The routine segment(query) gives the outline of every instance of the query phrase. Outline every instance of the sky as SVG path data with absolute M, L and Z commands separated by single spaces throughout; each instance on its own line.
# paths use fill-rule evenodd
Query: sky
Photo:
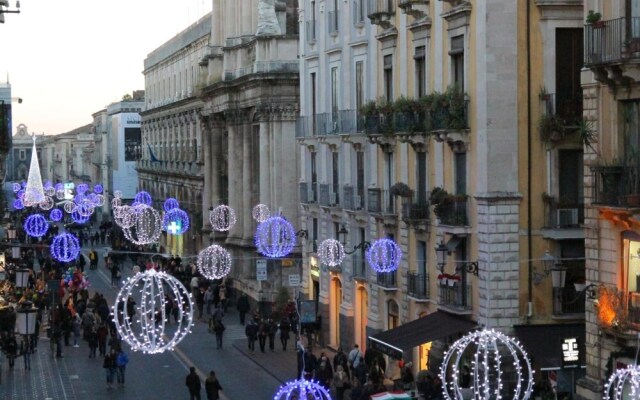
M 92 122 L 92 114 L 121 99 L 124 94 L 144 89 L 143 62 L 147 55 L 210 11 L 213 0 L 20 0 L 20 14 L 5 14 L 5 23 L 0 25 L 0 82 L 6 82 L 8 76 L 14 98 L 23 98 L 23 103 L 13 102 L 13 130 L 21 123 L 26 125 L 29 133 L 55 135 L 69 131 Z M 16 8 L 16 0 L 9 0 L 11 10 Z

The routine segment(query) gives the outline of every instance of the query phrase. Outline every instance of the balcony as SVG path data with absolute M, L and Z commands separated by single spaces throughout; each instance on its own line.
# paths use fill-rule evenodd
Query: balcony
M 471 312 L 472 308 L 471 285 L 462 285 L 458 283 L 453 286 L 443 285 L 439 285 L 439 308 L 444 309 L 447 311 L 460 314 L 466 314 Z
M 369 270 L 366 263 L 365 257 L 359 254 L 355 254 L 357 255 L 352 255 L 352 279 L 360 281 L 368 281 L 368 274 Z
M 316 39 L 316 20 L 309 20 L 307 21 L 306 22 L 306 37 L 307 43 L 315 43 Z
M 584 222 L 584 204 L 580 203 L 559 203 L 555 197 L 551 196 L 546 196 L 543 198 L 545 209 L 545 225 L 547 228 L 556 229 L 573 228 L 580 227 Z
M 394 196 L 392 196 L 389 190 L 385 190 L 374 188 L 369 188 L 367 194 L 367 210 L 372 213 L 393 214 L 394 212 Z
M 435 206 L 434 211 L 439 220 L 441 225 L 458 226 L 469 226 L 467 205 L 468 199 L 467 195 L 450 195 L 440 203 Z
M 377 273 L 376 281 L 377 285 L 383 288 L 383 290 L 397 290 L 398 288 L 396 276 L 396 270 L 391 272 Z
M 553 302 L 553 312 L 554 316 L 571 317 L 584 318 L 586 296 L 586 292 L 577 292 L 573 284 L 565 286 L 564 288 L 554 288 L 553 293 L 554 297 Z
M 584 29 L 585 39 L 584 64 L 594 72 L 597 80 L 611 85 L 625 83 L 629 78 L 636 82 L 640 81 L 639 69 L 636 62 L 640 59 L 640 17 L 623 17 L 616 19 L 608 20 L 586 25 Z
M 339 31 L 339 12 L 335 10 L 334 11 L 330 11 L 327 13 L 328 29 L 328 33 L 331 35 L 336 35 Z
M 317 194 L 316 190 L 315 185 L 307 182 L 300 182 L 299 186 L 300 192 L 300 200 L 302 204 L 315 204 L 317 201 Z
M 408 295 L 413 298 L 418 299 L 424 300 L 429 299 L 429 274 L 421 274 L 410 272 L 407 277 L 408 279 Z
M 543 104 L 543 108 L 546 115 L 560 118 L 564 123 L 565 127 L 577 126 L 578 122 L 583 119 L 583 101 L 581 93 L 571 94 L 554 93 L 554 94 L 543 93 L 539 96 Z
M 593 204 L 604 206 L 636 208 L 640 208 L 640 167 L 636 167 L 621 165 L 602 165 L 591 167 L 591 171 L 594 175 L 595 188 Z
M 402 199 L 402 216 L 403 220 L 408 221 L 425 221 L 429 220 L 430 212 L 428 199 L 427 193 L 419 195 L 414 194 L 410 196 L 404 197 Z
M 421 18 L 426 16 L 426 12 L 429 4 L 429 0 L 398 0 L 398 8 L 402 9 L 404 13 L 412 16 L 417 19 Z
M 312 137 L 355 133 L 362 132 L 362 128 L 359 125 L 359 119 L 356 110 L 341 110 L 331 113 L 322 113 L 309 116 L 302 116 L 297 119 L 296 138 Z
M 384 29 L 388 29 L 392 27 L 391 16 L 395 14 L 396 0 L 368 0 L 367 15 L 372 22 L 370 23 L 380 25 Z

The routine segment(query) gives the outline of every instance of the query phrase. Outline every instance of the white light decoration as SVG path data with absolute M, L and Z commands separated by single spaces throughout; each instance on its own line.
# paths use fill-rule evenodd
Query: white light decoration
M 322 263 L 330 267 L 335 267 L 341 264 L 345 256 L 344 246 L 338 240 L 332 239 L 326 239 L 319 245 L 317 253 L 319 258 Z
M 640 368 L 636 365 L 630 365 L 625 368 L 616 370 L 611 376 L 605 386 L 604 395 L 604 400 L 638 399 L 640 396 Z
M 35 135 L 32 135 L 33 144 L 32 149 L 31 160 L 27 183 L 25 190 L 25 196 L 22 203 L 32 205 L 41 203 L 45 197 L 40 170 L 36 148 L 36 140 Z
M 54 187 L 53 186 L 49 186 L 44 188 L 44 194 L 47 196 L 52 197 L 55 195 L 56 191 Z
M 116 197 L 111 200 L 112 209 L 113 207 L 115 213 L 115 208 L 120 207 L 122 204 L 121 198 Z
M 293 227 L 288 221 L 281 217 L 271 217 L 258 225 L 255 235 L 255 244 L 259 253 L 271 258 L 285 257 L 291 252 L 296 242 L 296 236 Z
M 398 267 L 402 257 L 402 252 L 400 248 L 392 239 L 385 238 L 374 241 L 366 252 L 366 258 L 369 265 L 374 271 L 382 273 L 395 271 Z
M 224 278 L 231 271 L 231 260 L 232 262 L 231 254 L 224 248 L 218 245 L 212 245 L 199 252 L 197 260 L 197 267 L 200 273 L 206 278 L 212 280 Z
M 105 201 L 104 195 L 100 194 L 96 194 L 95 197 L 95 203 L 94 201 L 95 206 L 100 207 L 104 205 L 104 201 Z
M 114 321 L 117 331 L 124 341 L 129 344 L 132 350 L 150 354 L 162 353 L 167 350 L 171 350 L 190 332 L 193 325 L 193 301 L 189 292 L 180 281 L 168 274 L 151 269 L 127 279 L 124 283 L 116 298 L 113 308 Z M 169 324 L 169 319 L 172 318 L 170 309 L 167 305 L 167 298 L 175 299 L 178 309 L 177 326 Z M 130 318 L 127 312 L 126 302 L 130 296 L 136 303 L 136 314 Z
M 157 242 L 160 237 L 162 230 L 162 218 L 158 211 L 149 206 L 141 204 L 132 208 L 133 212 L 132 212 L 135 223 L 129 228 L 123 228 L 125 238 L 135 244 L 141 245 L 145 245 Z
M 115 190 L 114 193 L 114 197 L 117 198 L 121 198 L 122 196 L 122 192 L 119 190 Z
M 64 211 L 70 214 L 74 212 L 76 208 L 76 206 L 73 202 L 69 201 L 68 201 L 64 203 L 63 207 Z
M 254 220 L 260 223 L 263 222 L 270 217 L 270 212 L 269 207 L 263 204 L 258 204 L 253 208 L 252 212 L 252 216 Z
M 61 200 L 65 198 L 65 193 L 64 189 L 60 190 L 56 190 L 55 195 L 55 196 L 57 200 Z
M 444 355 L 440 370 L 440 377 L 443 383 L 443 394 L 445 400 L 463 400 L 463 389 L 460 385 L 461 364 L 467 360 L 471 359 L 470 374 L 470 388 L 474 400 L 525 400 L 531 398 L 533 387 L 533 371 L 527 354 L 518 341 L 497 331 L 489 329 L 472 332 L 455 342 Z M 506 373 L 513 375 L 505 378 Z
M 275 395 L 273 400 L 292 400 L 296 399 L 305 400 L 332 400 L 329 391 L 318 382 L 312 380 L 298 379 L 296 380 L 286 382 L 284 386 L 281 386 Z
M 127 228 L 131 228 L 135 223 L 135 214 L 132 207 L 127 205 L 116 207 L 113 209 L 114 213 L 114 220 L 118 226 L 124 229 Z
M 47 211 L 52 209 L 54 205 L 54 202 L 52 198 L 47 195 L 43 201 L 39 204 L 39 207 L 43 210 Z
M 233 226 L 236 222 L 236 218 L 235 211 L 230 207 L 226 205 L 219 205 L 210 212 L 209 216 L 209 220 L 211 224 L 213 229 L 217 231 L 229 231 Z

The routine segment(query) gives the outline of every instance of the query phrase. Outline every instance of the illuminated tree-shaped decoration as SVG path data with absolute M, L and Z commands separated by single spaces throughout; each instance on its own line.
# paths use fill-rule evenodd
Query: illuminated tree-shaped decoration
M 318 248 L 318 256 L 321 262 L 326 265 L 330 267 L 335 267 L 341 264 L 345 256 L 344 246 L 338 241 L 334 239 L 327 239 L 322 242 Z
M 285 257 L 291 252 L 296 242 L 296 236 L 293 226 L 283 218 L 277 217 L 271 217 L 258 225 L 255 235 L 255 242 L 258 252 L 268 257 L 273 258 Z
M 471 360 L 471 371 L 470 388 L 475 400 L 490 400 L 494 399 L 525 400 L 531 398 L 533 387 L 533 371 L 527 353 L 516 340 L 497 331 L 489 329 L 473 332 L 463 337 L 454 343 L 445 354 L 441 365 L 440 374 L 443 384 L 443 394 L 445 400 L 463 400 L 461 378 L 462 364 L 467 360 Z
M 76 206 L 73 202 L 69 201 L 68 201 L 64 203 L 63 207 L 64 211 L 70 214 L 74 212 L 76 208 Z
M 23 203 L 30 206 L 38 204 L 44 201 L 45 196 L 42 181 L 36 148 L 36 140 L 35 135 L 32 135 L 33 142 L 31 160 L 27 183 L 25 190 L 25 198 L 23 199 Z
M 16 210 L 20 210 L 24 209 L 24 205 L 21 199 L 15 199 L 13 203 L 13 208 Z
M 52 209 L 49 215 L 50 220 L 56 222 L 60 221 L 62 218 L 63 214 L 61 210 L 57 209 Z
M 193 302 L 190 294 L 180 281 L 168 274 L 151 269 L 127 279 L 118 294 L 113 307 L 114 321 L 117 331 L 124 341 L 130 345 L 132 350 L 150 354 L 162 353 L 167 350 L 171 350 L 190 332 L 193 324 Z M 178 308 L 177 326 L 168 327 L 171 310 L 167 305 L 168 299 L 174 300 Z M 131 318 L 126 311 L 126 303 L 129 296 L 136 302 L 136 314 Z
M 188 214 L 184 210 L 177 208 L 173 208 L 165 213 L 163 220 L 163 228 L 168 233 L 172 235 L 180 235 L 186 232 L 189 228 L 190 220 Z
M 235 211 L 230 207 L 226 205 L 219 205 L 212 210 L 209 215 L 209 220 L 211 224 L 213 229 L 217 231 L 229 231 L 233 226 L 236 222 L 236 218 Z
M 121 198 L 122 196 L 122 192 L 119 190 L 115 190 L 114 193 L 114 197 L 117 198 Z
M 61 262 L 69 262 L 74 260 L 77 258 L 80 251 L 80 247 L 79 240 L 74 235 L 67 233 L 62 233 L 54 237 L 50 249 L 51 255 L 57 260 Z
M 175 208 L 179 208 L 179 204 L 176 198 L 167 198 L 164 203 L 163 206 L 164 211 L 167 212 Z
M 39 207 L 43 210 L 47 211 L 52 209 L 54 205 L 54 201 L 51 197 L 47 196 L 45 196 L 45 198 L 39 205 Z
M 604 400 L 612 400 L 635 399 L 640 398 L 640 368 L 636 365 L 630 365 L 625 368 L 616 370 L 610 377 L 605 386 L 604 395 Z
M 366 252 L 366 258 L 369 265 L 375 272 L 390 272 L 395 271 L 398 267 L 402 257 L 402 252 L 400 248 L 393 240 L 386 238 L 375 240 Z
M 25 231 L 29 236 L 38 238 L 44 236 L 48 230 L 49 226 L 48 222 L 44 216 L 40 214 L 32 214 L 25 219 L 23 226 Z
M 134 220 L 134 224 L 128 228 L 124 228 L 123 231 L 125 238 L 135 244 L 142 245 L 150 244 L 158 241 L 162 231 L 162 218 L 156 210 L 149 206 L 144 205 L 140 205 L 132 208 L 132 212 Z
M 298 379 L 297 380 L 289 381 L 279 388 L 278 392 L 274 395 L 274 400 L 291 400 L 295 399 L 306 400 L 331 400 L 330 392 L 318 382 L 312 380 Z
M 254 220 L 260 223 L 263 222 L 270 217 L 270 212 L 269 207 L 263 204 L 258 204 L 253 208 L 252 212 L 252 216 Z
M 95 194 L 102 194 L 104 189 L 103 190 L 103 186 L 99 184 L 95 184 L 93 189 Z
M 151 196 L 148 192 L 144 191 L 140 191 L 135 195 L 134 200 L 135 203 L 146 204 L 144 205 L 151 206 L 152 204 L 152 200 Z
M 197 267 L 200 273 L 206 278 L 212 280 L 224 278 L 231 271 L 231 260 L 232 262 L 231 254 L 224 248 L 218 245 L 212 245 L 199 252 L 197 260 Z

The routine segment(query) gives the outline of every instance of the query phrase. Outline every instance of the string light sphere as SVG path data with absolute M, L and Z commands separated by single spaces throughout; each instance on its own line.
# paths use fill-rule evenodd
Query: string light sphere
M 95 197 L 95 201 L 94 206 L 96 207 L 100 207 L 104 205 L 105 198 L 104 195 L 100 194 L 96 194 Z
M 140 245 L 145 245 L 157 242 L 160 237 L 162 230 L 162 218 L 158 211 L 147 205 L 140 205 L 132 208 L 132 212 L 134 223 L 131 227 L 123 229 L 125 238 L 135 244 Z
M 98 194 L 102 194 L 104 190 L 102 185 L 100 184 L 96 184 L 93 189 L 94 193 Z
M 119 190 L 115 190 L 114 193 L 114 197 L 117 198 L 121 198 L 122 196 L 122 192 Z
M 313 380 L 297 379 L 298 380 L 289 381 L 284 385 L 280 387 L 278 391 L 275 395 L 273 400 L 291 400 L 295 399 L 306 400 L 332 400 L 329 391 L 318 382 Z
M 640 398 L 640 368 L 636 365 L 630 365 L 625 368 L 618 369 L 611 375 L 605 386 L 604 395 L 604 400 L 612 400 L 635 399 Z
M 112 208 L 114 209 L 114 213 L 116 208 L 121 206 L 122 205 L 122 201 L 121 198 L 113 198 L 111 201 Z
M 366 252 L 366 256 L 368 264 L 374 271 L 382 273 L 395 271 L 399 266 L 402 256 L 402 252 L 400 248 L 393 240 L 386 238 L 375 240 Z
M 133 351 L 140 351 L 147 354 L 157 354 L 172 349 L 192 330 L 194 309 L 191 295 L 182 283 L 171 275 L 152 269 L 139 273 L 125 281 L 115 300 L 112 310 L 114 316 L 113 320 L 117 331 L 124 341 L 130 345 Z M 171 308 L 166 305 L 169 299 L 174 300 L 177 305 L 177 326 L 169 324 Z M 136 302 L 136 313 L 131 317 L 125 312 L 127 301 L 130 297 Z
M 76 186 L 76 193 L 81 194 L 85 194 L 89 189 L 89 188 L 88 184 L 84 183 L 81 183 Z
M 190 224 L 190 220 L 188 214 L 183 210 L 178 208 L 174 208 L 164 213 L 163 224 L 163 229 L 168 233 L 172 235 L 180 235 L 186 232 L 189 228 Z
M 236 215 L 234 210 L 230 207 L 226 205 L 219 205 L 212 210 L 209 215 L 209 220 L 211 224 L 213 229 L 217 231 L 228 231 L 235 225 L 236 221 Z
M 24 205 L 21 199 L 17 199 L 13 201 L 13 208 L 16 210 L 20 210 L 24 209 Z
M 167 198 L 164 203 L 163 206 L 164 211 L 168 212 L 169 211 L 175 208 L 179 208 L 179 202 L 174 198 Z
M 152 204 L 152 200 L 151 196 L 148 192 L 144 191 L 140 191 L 135 195 L 134 200 L 135 203 L 146 204 L 144 205 L 151 206 Z
M 44 199 L 39 205 L 40 208 L 45 211 L 51 210 L 54 206 L 54 201 L 51 197 L 47 195 Z
M 15 182 L 12 187 L 14 192 L 15 193 L 16 193 L 21 190 L 21 185 L 19 183 Z
M 269 207 L 263 204 L 258 204 L 253 208 L 252 212 L 252 216 L 254 220 L 260 223 L 263 222 L 270 217 L 270 212 Z
M 27 217 L 24 222 L 23 225 L 25 231 L 29 236 L 38 238 L 44 236 L 48 230 L 49 225 L 46 219 L 43 215 L 39 214 L 32 214 Z
M 56 199 L 61 200 L 63 200 L 65 197 L 65 192 L 62 188 L 62 190 L 56 190 L 55 195 Z
M 472 332 L 455 342 L 445 354 L 440 369 L 440 377 L 443 383 L 443 394 L 445 400 L 462 399 L 461 375 L 463 360 L 471 360 L 470 371 L 471 376 L 470 387 L 475 400 L 525 400 L 531 397 L 534 383 L 533 371 L 527 354 L 518 341 L 497 331 L 489 329 Z
M 132 227 L 135 223 L 136 219 L 135 220 L 136 215 L 132 207 L 127 205 L 116 207 L 114 209 L 114 220 L 118 226 L 124 229 Z
M 51 255 L 57 260 L 61 262 L 69 262 L 74 260 L 78 257 L 80 250 L 79 240 L 73 235 L 68 233 L 62 233 L 54 237 L 50 249 Z
M 197 260 L 197 267 L 199 272 L 206 278 L 212 280 L 221 279 L 228 275 L 231 269 L 231 264 L 232 260 L 231 255 L 226 249 L 218 245 L 212 245 L 199 252 Z
M 318 256 L 321 262 L 326 265 L 330 267 L 335 267 L 341 264 L 345 256 L 344 246 L 338 240 L 332 239 L 327 239 L 322 242 L 318 248 Z
M 22 190 L 20 190 L 15 194 L 16 198 L 21 199 L 21 201 L 24 197 L 24 190 L 20 189 Z
M 296 242 L 296 235 L 293 227 L 288 221 L 281 217 L 271 217 L 258 225 L 255 235 L 255 242 L 258 252 L 268 257 L 273 258 L 285 257 L 291 252 Z
M 64 190 L 64 185 L 61 183 L 59 182 L 54 185 L 54 188 L 56 192 L 62 190 Z
M 71 217 L 74 222 L 78 224 L 82 224 L 87 223 L 90 217 L 84 215 L 79 212 L 80 208 L 81 207 L 76 207 L 76 209 L 71 213 Z
M 61 210 L 57 209 L 52 209 L 50 212 L 49 216 L 50 220 L 56 222 L 61 221 L 63 214 Z
M 69 201 L 68 201 L 64 203 L 63 207 L 64 211 L 70 214 L 74 212 L 76 208 L 76 206 L 73 202 Z
M 53 186 L 49 186 L 44 188 L 44 194 L 47 196 L 51 197 L 55 196 L 56 191 L 54 187 Z
M 94 210 L 92 206 L 88 202 L 84 201 L 80 204 L 77 204 L 75 209 L 74 212 L 75 213 L 79 214 L 80 216 L 88 218 L 92 215 Z

